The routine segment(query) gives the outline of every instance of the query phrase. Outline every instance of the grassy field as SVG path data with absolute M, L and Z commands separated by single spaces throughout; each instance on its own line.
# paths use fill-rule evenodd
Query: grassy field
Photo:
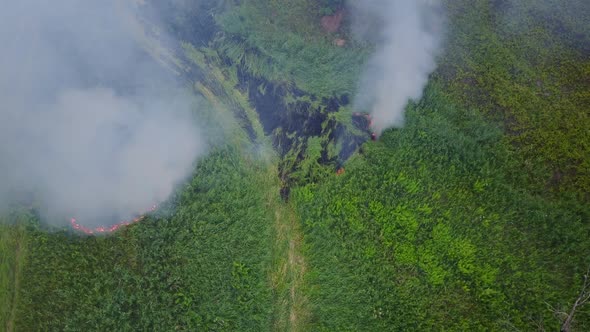
M 170 203 L 153 216 L 110 237 L 87 237 L 65 231 L 48 232 L 33 229 L 27 234 L 30 244 L 21 282 L 16 320 L 17 330 L 183 330 L 206 329 L 225 330 L 264 330 L 270 327 L 272 295 L 268 279 L 271 263 L 271 246 L 273 235 L 273 214 L 267 207 L 267 194 L 260 188 L 266 188 L 278 180 L 265 175 L 266 165 L 241 156 L 235 148 L 220 147 L 198 165 L 193 180 L 187 184 Z
M 20 331 L 41 330 L 195 330 L 256 331 L 274 329 L 301 330 L 308 315 L 303 306 L 305 298 L 300 291 L 304 266 L 300 252 L 298 224 L 292 210 L 279 197 L 280 181 L 277 171 L 275 153 L 265 143 L 256 114 L 239 91 L 228 85 L 229 78 L 216 67 L 193 57 L 193 65 L 202 66 L 207 75 L 203 81 L 197 81 L 193 86 L 208 102 L 195 99 L 195 107 L 203 112 L 198 116 L 207 130 L 212 149 L 206 158 L 198 162 L 194 175 L 169 201 L 140 223 L 107 237 L 89 237 L 64 229 L 48 229 L 31 214 L 17 226 L 2 226 L 2 253 L 6 255 L 0 273 L 2 284 L 3 326 Z M 185 68 L 179 59 L 173 58 L 170 64 L 180 71 Z M 28 277 L 21 280 L 14 277 L 17 270 Z M 156 41 L 145 40 L 150 47 Z M 21 252 L 28 252 L 25 261 Z
M 590 131 L 590 83 L 587 78 L 590 71 L 590 18 L 582 13 L 590 13 L 590 5 L 586 1 L 567 1 L 567 5 L 553 1 L 537 1 L 505 2 L 511 4 L 494 8 L 486 1 L 478 1 L 467 7 L 457 3 L 449 4 L 450 28 L 446 53 L 442 60 L 436 77 L 461 104 L 480 111 L 489 118 L 501 122 L 507 138 L 524 162 L 519 168 L 530 174 L 538 174 L 538 168 L 547 168 L 543 178 L 532 177 L 530 182 L 539 186 L 538 191 L 550 191 L 554 193 L 574 192 L 582 199 L 588 201 L 590 189 Z
M 304 239 L 308 246 L 310 294 L 314 325 L 320 330 L 557 330 L 576 297 L 588 267 L 590 223 L 588 172 L 590 160 L 588 54 L 589 37 L 588 4 L 581 1 L 569 1 L 567 6 L 559 6 L 557 2 L 501 2 L 496 8 L 486 1 L 466 2 L 454 1 L 446 4 L 450 24 L 445 51 L 425 97 L 408 109 L 407 125 L 403 129 L 387 131 L 379 142 L 366 144 L 360 153 L 345 165 L 346 174 L 300 187 L 294 191 L 295 205 L 304 225 Z M 589 329 L 590 319 L 586 310 L 578 312 L 576 330 Z
M 346 174 L 331 177 L 320 184 L 311 184 L 294 191 L 293 197 L 303 224 L 309 264 L 310 299 L 315 325 L 320 330 L 503 330 L 532 330 L 539 324 L 550 330 L 558 329 L 559 321 L 550 307 L 565 309 L 575 300 L 582 280 L 581 276 L 588 266 L 590 209 L 574 199 L 554 200 L 527 189 L 528 174 L 518 171 L 521 160 L 503 140 L 501 128 L 488 122 L 477 112 L 457 107 L 435 86 L 430 86 L 424 99 L 410 109 L 405 129 L 386 132 L 379 142 L 366 144 L 360 154 L 346 164 Z M 589 319 L 587 312 L 578 315 L 579 330 L 587 330 Z
M 22 270 L 25 260 L 27 248 L 27 235 L 24 226 L 27 221 L 30 217 L 26 214 L 18 214 L 16 213 L 4 218 L 0 222 L 0 321 L 0 327 L 6 331 L 14 331 L 14 321 L 16 317 L 16 305 L 18 302 L 19 291 L 22 277 Z
M 170 29 L 184 39 L 177 50 L 168 49 L 146 34 L 140 40 L 163 63 L 182 76 L 206 101 L 200 102 L 212 146 L 209 155 L 196 164 L 194 175 L 154 215 L 109 237 L 86 237 L 66 229 L 46 229 L 32 210 L 16 212 L 0 221 L 0 328 L 10 331 L 63 330 L 363 331 L 418 330 L 481 331 L 557 330 L 576 298 L 590 262 L 590 108 L 590 14 L 590 5 L 582 0 L 508 1 L 445 1 L 449 24 L 443 52 L 423 98 L 408 105 L 406 127 L 385 132 L 378 142 L 367 142 L 344 163 L 345 174 L 334 173 L 345 138 L 365 134 L 352 126 L 350 106 L 332 101 L 353 96 L 359 73 L 373 46 L 353 39 L 347 27 L 332 35 L 321 30 L 320 16 L 330 13 L 329 1 L 253 1 L 233 2 L 225 8 L 202 2 L 212 18 L 185 2 L 182 14 L 170 8 L 170 16 L 178 18 Z M 280 100 L 268 108 L 294 115 L 269 132 L 256 97 Z M 574 331 L 590 330 L 590 313 L 586 306 L 575 315 Z M 288 137 L 293 143 L 283 155 L 271 149 L 272 137 Z M 319 128 L 310 135 L 304 125 L 319 118 Z M 288 183 L 292 193 L 287 203 L 278 194 Z M 198 27 L 210 29 L 193 37 L 192 14 Z M 334 45 L 335 37 L 347 39 L 345 48 Z
M 346 48 L 335 46 L 334 39 L 346 36 L 325 34 L 320 27 L 321 9 L 317 2 L 305 0 L 295 1 L 256 1 L 242 3 L 219 16 L 218 21 L 225 36 L 217 40 L 215 46 L 222 54 L 241 66 L 252 75 L 280 84 L 290 86 L 294 85 L 301 89 L 311 92 L 319 96 L 330 96 L 336 94 L 352 94 L 356 87 L 356 80 L 362 68 L 362 63 L 368 56 L 370 49 L 349 39 L 349 44 Z

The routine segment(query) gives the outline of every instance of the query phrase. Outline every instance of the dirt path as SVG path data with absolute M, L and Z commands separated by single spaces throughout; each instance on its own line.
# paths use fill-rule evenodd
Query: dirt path
M 271 275 L 271 282 L 275 300 L 273 330 L 278 331 L 303 331 L 307 330 L 310 314 L 308 307 L 308 301 L 304 292 L 305 283 L 306 263 L 303 254 L 303 237 L 296 214 L 293 207 L 279 199 L 278 188 L 274 188 L 273 192 L 269 194 L 269 205 L 274 209 L 275 221 L 275 238 L 273 258 L 273 269 Z
M 8 332 L 14 331 L 14 323 L 15 323 L 18 299 L 18 291 L 20 288 L 20 262 L 22 258 L 22 253 L 21 246 L 20 242 L 16 244 L 15 253 L 15 264 L 14 287 L 14 293 L 12 299 L 10 316 L 6 327 Z
M 17 311 L 18 298 L 18 294 L 20 287 L 20 280 L 22 267 L 23 265 L 26 247 L 26 240 L 24 230 L 18 228 L 12 233 L 14 244 L 14 263 L 11 269 L 12 271 L 12 290 L 10 293 L 10 301 L 8 305 L 9 311 L 8 317 L 5 326 L 7 332 L 11 332 L 14 331 Z

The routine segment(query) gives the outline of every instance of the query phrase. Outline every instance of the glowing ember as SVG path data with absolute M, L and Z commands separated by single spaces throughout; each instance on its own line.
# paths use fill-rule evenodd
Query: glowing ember
M 120 228 L 131 224 L 136 223 L 144 219 L 146 215 L 142 215 L 130 221 L 125 220 L 107 227 L 105 226 L 100 226 L 93 228 L 88 228 L 82 225 L 78 222 L 76 218 L 71 218 L 70 221 L 72 228 L 81 232 L 89 235 L 110 233 L 114 232 Z M 157 205 L 154 204 L 148 212 L 152 212 L 157 209 Z

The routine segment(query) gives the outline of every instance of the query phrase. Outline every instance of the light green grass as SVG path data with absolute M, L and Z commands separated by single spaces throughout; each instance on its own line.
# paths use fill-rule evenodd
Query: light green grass
M 587 206 L 571 198 L 557 201 L 526 189 L 529 174 L 522 174 L 518 166 L 522 161 L 503 140 L 501 128 L 485 120 L 479 112 L 458 107 L 436 86 L 430 86 L 423 101 L 409 108 L 406 128 L 386 131 L 379 141 L 366 144 L 362 152 L 345 165 L 346 173 L 298 188 L 292 196 L 302 223 L 307 245 L 309 297 L 315 329 L 328 331 L 357 330 L 441 330 L 464 331 L 495 330 L 533 330 L 539 323 L 548 330 L 557 330 L 561 324 L 549 307 L 566 308 L 576 297 L 581 281 L 580 274 L 587 269 L 590 246 L 587 240 L 590 212 Z M 587 312 L 580 310 L 577 321 L 579 331 L 587 330 L 590 322 Z
M 253 77 L 262 77 L 272 82 L 294 86 L 309 93 L 324 96 L 328 96 L 353 93 L 356 87 L 356 80 L 361 70 L 363 62 L 368 55 L 369 50 L 356 44 L 350 38 L 346 48 L 336 47 L 333 42 L 336 36 L 324 34 L 320 27 L 320 17 L 317 6 L 305 0 L 291 1 L 257 1 L 241 3 L 219 16 L 218 21 L 225 33 L 216 43 L 217 51 L 244 67 Z
M 0 218 L 0 328 L 6 331 L 14 331 L 14 324 L 16 309 L 18 302 L 18 293 L 22 277 L 22 269 L 24 264 L 27 251 L 27 235 L 24 226 L 24 224 L 30 216 L 24 214 L 18 217 L 14 214 L 9 217 Z

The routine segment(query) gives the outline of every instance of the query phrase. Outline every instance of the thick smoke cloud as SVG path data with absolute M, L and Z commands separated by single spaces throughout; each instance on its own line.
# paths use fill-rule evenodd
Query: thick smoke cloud
M 369 62 L 361 81 L 355 101 L 355 108 L 367 110 L 371 113 L 375 132 L 379 134 L 388 127 L 401 127 L 404 122 L 404 110 L 409 100 L 419 99 L 428 80 L 428 76 L 435 68 L 435 59 L 441 43 L 443 19 L 442 8 L 438 1 L 420 0 L 365 0 L 350 2 L 357 35 L 364 40 L 369 39 L 375 42 L 376 50 Z
M 149 209 L 153 204 L 165 200 L 172 192 L 175 185 L 191 173 L 195 159 L 204 151 L 191 111 L 191 99 L 174 85 L 176 81 L 148 57 L 134 41 L 132 25 L 128 20 L 134 16 L 134 4 L 116 0 L 61 0 L 57 1 L 35 0 L 4 1 L 0 13 L 0 43 L 3 47 L 0 57 L 0 203 L 5 206 L 20 196 L 37 196 L 44 218 L 53 221 L 75 216 L 81 223 L 92 226 L 117 218 L 126 218 Z

